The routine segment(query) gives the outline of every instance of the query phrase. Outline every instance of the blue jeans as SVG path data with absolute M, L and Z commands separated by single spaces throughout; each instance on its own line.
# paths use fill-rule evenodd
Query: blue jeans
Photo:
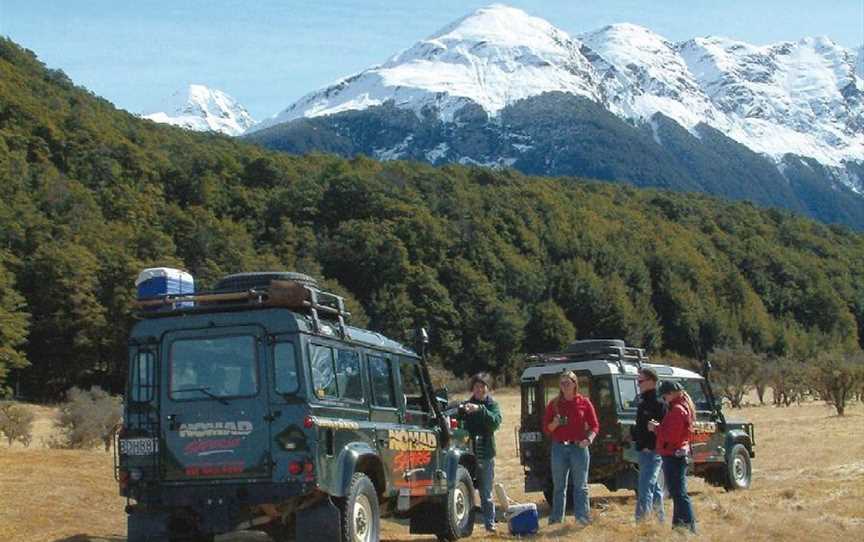
M 672 527 L 687 527 L 695 533 L 695 519 L 690 498 L 687 492 L 687 483 L 686 478 L 687 462 L 686 457 L 662 456 L 662 463 L 666 486 L 673 501 Z
M 576 519 L 582 524 L 586 524 L 590 521 L 589 516 L 588 476 L 590 460 L 590 454 L 588 448 L 583 448 L 576 444 L 566 445 L 556 442 L 552 444 L 551 457 L 551 463 L 553 483 L 553 505 L 549 520 L 552 523 L 562 522 L 564 516 L 568 477 L 572 477 L 574 493 L 573 498 L 573 507 Z
M 479 487 L 478 487 L 484 519 L 484 525 L 488 528 L 494 528 L 495 522 L 495 505 L 492 499 L 492 494 L 494 479 L 495 458 L 490 459 L 479 460 L 477 464 L 477 476 Z
M 657 517 L 660 522 L 664 522 L 663 495 L 660 473 L 662 463 L 661 456 L 650 450 L 643 450 L 638 452 L 639 466 L 639 474 L 637 500 L 635 513 L 636 521 L 641 520 L 650 514 L 652 510 L 656 511 Z

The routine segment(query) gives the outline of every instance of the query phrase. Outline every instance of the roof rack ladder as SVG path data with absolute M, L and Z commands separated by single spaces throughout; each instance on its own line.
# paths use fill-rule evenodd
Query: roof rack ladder
M 318 312 L 319 303 L 318 302 L 318 290 L 309 287 L 304 285 L 310 295 L 310 311 L 312 318 L 313 329 L 315 333 L 320 333 L 320 322 Z

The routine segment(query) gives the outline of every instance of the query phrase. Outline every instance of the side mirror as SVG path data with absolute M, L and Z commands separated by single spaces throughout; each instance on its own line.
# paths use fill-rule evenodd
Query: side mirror
M 703 376 L 707 379 L 712 367 L 710 360 L 706 359 L 703 363 L 702 372 L 703 372 Z
M 443 387 L 435 390 L 436 399 L 446 405 L 449 399 L 449 393 L 447 387 Z

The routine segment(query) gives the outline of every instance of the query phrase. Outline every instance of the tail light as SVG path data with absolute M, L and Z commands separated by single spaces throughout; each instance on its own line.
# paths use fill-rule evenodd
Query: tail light
M 296 476 L 302 473 L 304 469 L 304 464 L 298 461 L 294 461 L 289 464 L 288 468 L 289 474 Z
M 309 429 L 313 428 L 315 424 L 315 419 L 311 416 L 305 416 L 303 424 L 304 428 Z
M 121 490 L 125 490 L 128 486 L 129 478 L 129 472 L 125 469 L 119 469 L 118 474 L 118 480 L 119 486 Z
M 459 428 L 459 420 L 455 418 L 451 417 L 450 420 L 450 430 L 454 430 Z

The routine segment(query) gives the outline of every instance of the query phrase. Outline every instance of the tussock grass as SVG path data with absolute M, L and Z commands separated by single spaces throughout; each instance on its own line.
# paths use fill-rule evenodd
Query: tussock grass
M 726 412 L 731 417 L 743 416 L 756 423 L 757 449 L 752 490 L 730 494 L 691 478 L 690 487 L 699 526 L 699 540 L 809 541 L 820 540 L 835 542 L 859 540 L 864 526 L 864 406 L 855 403 L 843 418 L 835 416 L 832 409 L 819 402 L 786 408 L 758 407 Z M 29 542 L 125 542 L 125 501 L 118 496 L 111 468 L 111 455 L 99 450 L 50 450 L 40 444 L 50 437 L 54 410 L 43 407 L 32 407 L 37 416 L 32 447 L 0 445 L 0 541 Z M 577 527 L 571 517 L 566 524 L 550 528 L 545 525 L 548 509 L 540 493 L 525 494 L 522 490 L 522 469 L 515 454 L 514 428 L 519 422 L 519 391 L 506 390 L 496 394 L 504 413 L 504 423 L 498 434 L 497 479 L 505 484 L 511 497 L 521 502 L 536 502 L 541 513 L 541 533 L 531 540 L 551 541 L 576 539 L 594 541 L 647 540 L 689 540 L 688 536 L 652 522 L 636 525 L 633 520 L 634 499 L 631 491 L 608 492 L 601 486 L 591 486 L 593 524 L 584 528 Z M 385 520 L 382 541 L 431 540 L 435 538 L 409 535 L 406 523 Z M 488 537 L 479 523 L 472 539 L 515 540 L 501 524 L 497 535 Z M 260 540 L 260 536 L 228 536 L 224 540 Z M 667 517 L 671 517 L 671 503 L 667 503 Z

